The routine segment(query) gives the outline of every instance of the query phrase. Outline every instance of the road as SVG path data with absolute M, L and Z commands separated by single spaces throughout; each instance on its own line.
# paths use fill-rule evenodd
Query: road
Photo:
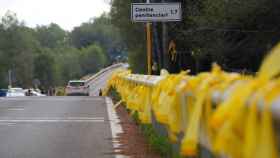
M 90 82 L 91 83 L 90 86 L 90 96 L 98 96 L 99 94 L 99 90 L 106 86 L 108 78 L 109 78 L 114 71 L 115 69 L 111 70 L 110 70 L 103 74 L 99 76 Z M 129 66 L 125 64 L 123 66 L 118 68 L 119 69 L 125 69 Z
M 42 98 L 15 98 L 0 100 L 0 157 L 7 158 L 96 158 L 112 158 L 112 149 L 110 123 L 107 115 L 107 111 L 105 103 L 105 98 L 97 97 L 46 97 Z
M 90 89 L 90 96 L 98 96 L 99 94 L 99 90 L 106 86 L 107 82 L 106 82 L 107 80 L 111 75 L 113 71 L 110 71 L 102 75 L 97 77 L 97 78 L 92 81 L 91 80 Z
M 98 95 L 98 89 L 103 87 L 112 71 L 108 71 L 94 80 L 91 84 L 92 92 L 90 97 L 32 97 L 4 98 L 0 99 L 0 158 L 116 158 L 113 154 L 113 146 L 117 148 L 116 143 L 112 144 L 112 133 L 111 129 L 117 129 L 112 126 L 112 117 L 108 116 L 112 110 L 106 102 L 109 100 L 104 97 L 98 97 L 93 95 Z M 117 134 L 113 132 L 114 138 Z

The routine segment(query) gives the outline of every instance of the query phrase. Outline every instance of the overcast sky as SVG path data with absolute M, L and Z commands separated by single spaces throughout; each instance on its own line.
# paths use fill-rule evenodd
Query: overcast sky
M 111 9 L 108 3 L 105 2 L 109 0 L 0 0 L 0 16 L 2 16 L 6 13 L 7 9 L 16 13 L 19 20 L 23 20 L 28 26 L 34 27 L 37 25 L 46 25 L 52 22 L 59 24 L 63 28 L 70 31 L 73 27 L 78 26 L 83 22 L 87 21 L 92 17 L 96 17 L 100 15 L 104 12 L 107 12 Z

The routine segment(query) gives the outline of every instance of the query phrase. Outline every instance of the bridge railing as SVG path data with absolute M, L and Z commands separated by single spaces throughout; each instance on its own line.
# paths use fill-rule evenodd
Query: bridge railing
M 103 69 L 97 73 L 93 75 L 86 79 L 86 83 L 89 84 L 97 78 L 103 74 L 109 71 L 113 70 L 117 68 L 122 67 L 126 64 L 123 63 L 117 63 L 119 64 L 115 64 L 108 67 L 104 69 Z
M 160 76 L 153 76 L 136 74 L 132 74 L 128 71 L 116 71 L 108 83 L 108 87 L 112 87 L 116 89 L 125 103 L 128 109 L 139 114 L 139 118 L 143 124 L 151 124 L 158 129 L 158 133 L 165 133 L 174 145 L 174 149 L 178 151 L 183 156 L 193 156 L 212 157 L 216 156 L 220 157 L 239 157 L 243 158 L 264 157 L 278 157 L 279 154 L 278 145 L 279 136 L 276 131 L 280 118 L 280 80 L 276 78 L 272 79 L 266 79 L 259 77 L 250 76 L 234 73 L 228 73 L 223 71 L 216 65 L 214 65 L 212 71 L 207 73 L 202 73 L 196 76 L 192 76 L 185 72 L 178 74 L 172 74 L 164 73 Z M 161 131 L 166 129 L 166 132 Z

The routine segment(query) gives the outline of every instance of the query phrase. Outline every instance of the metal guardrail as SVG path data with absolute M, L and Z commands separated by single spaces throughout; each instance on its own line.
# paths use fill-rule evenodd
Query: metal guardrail
M 127 81 L 136 85 L 148 87 L 153 88 L 158 85 L 159 82 L 165 79 L 165 76 L 154 76 L 150 75 L 130 74 L 128 73 L 124 75 L 120 75 L 123 80 Z M 205 131 L 204 130 L 200 130 L 199 137 L 199 142 L 203 149 L 200 154 L 201 154 L 207 157 L 214 157 L 214 154 L 211 153 L 212 149 L 212 148 L 208 139 Z M 274 101 L 271 107 L 271 111 L 273 118 L 275 122 L 280 122 L 280 98 Z M 227 95 L 219 92 L 215 92 L 213 93 L 212 94 L 212 103 L 216 105 L 225 100 Z M 153 116 L 151 121 L 153 125 L 159 133 L 166 135 L 167 131 L 164 131 L 165 129 L 163 125 L 157 122 Z M 177 143 L 173 145 L 175 150 L 179 152 L 180 144 Z M 262 101 L 258 103 L 259 110 L 262 110 L 264 105 Z M 193 94 L 186 93 L 181 96 L 185 97 Z M 181 100 L 181 105 L 186 105 L 186 101 Z M 186 117 L 188 117 L 184 115 L 188 115 L 184 112 L 182 118 Z M 179 137 L 178 137 L 180 140 L 179 143 L 183 137 L 179 136 Z M 186 108 L 185 106 L 181 108 L 183 109 Z M 186 82 L 185 79 L 184 81 L 180 81 L 182 82 Z M 179 84 L 176 85 L 180 85 L 180 82 Z M 179 134 L 182 135 L 184 134 Z
M 224 72 L 218 65 L 214 64 L 211 72 L 200 73 L 196 76 L 192 76 L 181 73 L 177 75 L 157 76 L 152 76 L 132 74 L 129 72 L 119 72 L 112 77 L 105 92 L 108 92 L 109 87 L 114 87 L 120 94 L 127 107 L 132 111 L 137 111 L 140 119 L 142 123 L 156 124 L 154 118 L 168 129 L 168 135 L 171 141 L 176 141 L 176 139 L 181 139 L 180 133 L 184 134 L 181 145 L 180 151 L 183 156 L 197 156 L 199 143 L 217 155 L 223 155 L 234 158 L 277 158 L 280 154 L 279 146 L 276 142 L 279 137 L 279 133 L 276 134 L 274 126 L 275 122 L 279 124 L 275 127 L 279 128 L 280 114 L 280 77 L 279 79 L 280 67 L 279 61 L 280 53 L 280 44 L 275 46 L 264 60 L 256 76 L 248 76 L 240 74 L 230 73 Z
M 136 84 L 148 86 L 152 88 L 156 86 L 161 80 L 165 79 L 165 77 L 163 76 L 148 75 L 134 74 L 130 74 L 126 76 L 123 76 L 124 79 L 130 82 L 132 82 Z M 161 124 L 157 122 L 153 115 L 152 120 L 152 122 L 153 126 L 157 132 L 165 136 L 168 136 L 168 132 L 166 128 Z M 205 151 L 209 151 L 211 150 L 210 145 L 205 135 L 200 135 L 200 139 L 201 145 L 207 150 Z M 179 148 L 180 144 L 178 143 L 174 144 L 173 145 L 173 149 L 178 152 L 181 150 Z M 212 98 L 216 100 L 217 99 L 216 95 L 215 97 Z M 181 142 L 182 136 L 181 137 L 179 142 Z M 184 94 L 185 96 L 189 94 Z M 221 97 L 220 95 L 219 97 Z M 181 105 L 183 105 L 182 103 Z
M 137 84 L 140 84 L 152 87 L 156 85 L 157 83 L 163 79 L 165 78 L 162 76 L 145 75 L 136 74 L 130 74 L 124 77 L 124 79 L 128 81 L 133 82 Z
M 112 70 L 116 68 L 123 67 L 125 67 L 126 64 L 122 63 L 118 63 L 120 64 L 115 64 L 108 67 L 104 69 L 103 69 L 86 80 L 87 85 L 88 84 L 92 81 L 94 80 L 101 75 L 108 71 Z
M 137 84 L 144 85 L 152 87 L 156 86 L 159 82 L 165 78 L 164 76 L 148 75 L 134 74 L 130 74 L 126 76 L 124 76 L 124 78 L 125 80 L 136 83 Z M 274 101 L 271 107 L 272 115 L 273 113 L 273 118 L 279 122 L 280 122 L 280 95 L 279 98 Z M 212 97 L 213 103 L 217 104 L 223 100 L 224 100 L 226 95 L 218 92 L 215 92 Z M 262 109 L 263 103 L 261 102 L 259 102 L 259 108 Z

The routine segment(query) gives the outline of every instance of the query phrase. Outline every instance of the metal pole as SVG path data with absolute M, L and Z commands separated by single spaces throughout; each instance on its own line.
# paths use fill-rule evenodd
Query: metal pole
M 151 67 L 152 63 L 152 41 L 151 37 L 152 39 L 151 34 L 151 24 L 149 23 L 146 24 L 147 34 L 147 57 L 148 71 L 148 75 L 151 75 L 152 74 L 151 69 L 152 71 Z
M 163 54 L 162 55 L 162 59 L 161 59 L 163 63 L 163 68 L 167 69 L 168 71 L 168 53 L 167 48 L 168 50 L 167 46 L 168 38 L 168 30 L 167 26 L 165 22 L 162 22 L 162 50 Z M 162 3 L 165 3 L 165 0 L 162 0 Z
M 8 81 L 9 79 L 8 83 L 9 82 L 8 88 L 12 88 L 12 71 L 11 68 L 8 72 Z
M 147 57 L 148 75 L 151 75 L 152 73 L 152 43 L 151 28 L 151 23 L 147 22 L 149 23 L 146 23 L 146 27 L 147 39 Z M 150 0 L 147 0 L 146 3 L 150 3 Z

